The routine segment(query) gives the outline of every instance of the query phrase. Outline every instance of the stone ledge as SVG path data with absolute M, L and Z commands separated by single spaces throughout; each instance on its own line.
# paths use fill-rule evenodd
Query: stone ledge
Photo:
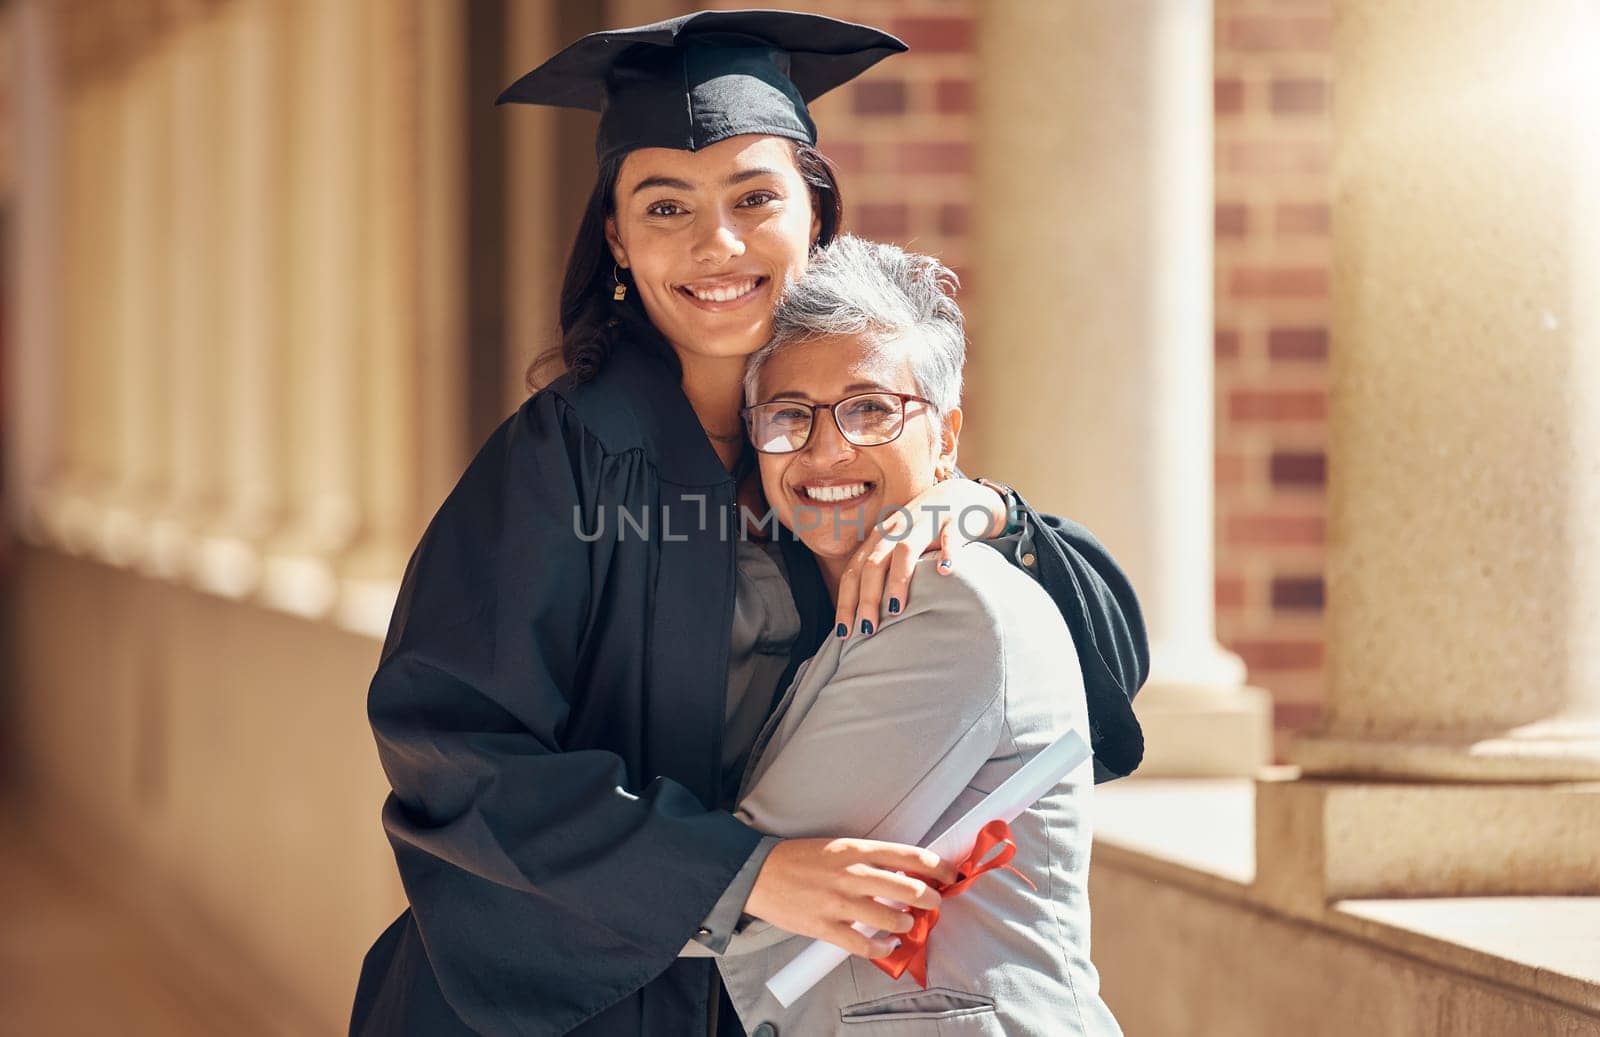
M 1594 783 L 1530 784 L 1364 781 L 1266 777 L 1256 783 L 1255 835 L 1257 860 L 1274 864 L 1257 872 L 1257 892 L 1287 911 L 1319 915 L 1328 903 L 1342 900 L 1413 899 L 1420 897 L 1592 896 L 1600 892 L 1600 876 L 1593 863 L 1600 854 L 1600 786 Z
M 1290 909 L 1274 886 L 1283 884 L 1272 861 L 1261 867 L 1256 859 L 1255 785 L 1250 780 L 1129 780 L 1096 789 L 1094 857 L 1091 868 L 1130 873 L 1253 912 L 1299 922 L 1369 943 L 1383 950 L 1530 997 L 1600 1015 L 1600 897 L 1436 897 L 1424 899 L 1349 899 L 1313 904 L 1302 898 Z
M 1330 906 L 1342 929 L 1414 956 L 1577 1007 L 1600 1012 L 1600 897 L 1506 897 L 1502 898 L 1430 898 L 1410 900 L 1341 901 Z
M 1119 855 L 1146 856 L 1247 888 L 1254 881 L 1256 865 L 1254 834 L 1254 787 L 1251 778 L 1148 779 L 1142 778 L 1097 786 L 1094 799 L 1095 849 L 1097 861 L 1105 849 Z

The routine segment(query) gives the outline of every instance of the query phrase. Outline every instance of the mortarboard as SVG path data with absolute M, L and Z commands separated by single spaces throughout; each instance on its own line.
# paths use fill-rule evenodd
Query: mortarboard
M 772 134 L 815 144 L 817 134 L 805 103 L 859 75 L 885 57 L 908 49 L 900 40 L 879 30 L 819 15 L 779 11 L 745 10 L 700 12 L 640 27 L 598 32 L 583 37 L 508 87 L 495 103 L 525 103 L 585 109 L 602 113 L 595 147 L 601 160 L 644 146 L 696 150 L 741 133 Z

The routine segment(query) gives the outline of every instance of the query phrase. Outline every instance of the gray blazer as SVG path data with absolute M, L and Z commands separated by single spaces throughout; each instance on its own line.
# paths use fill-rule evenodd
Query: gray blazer
M 759 737 L 741 788 L 738 816 L 763 832 L 788 837 L 853 835 L 920 845 L 937 834 L 1068 728 L 1089 739 L 1083 681 L 1071 637 L 1054 603 L 1037 584 L 984 544 L 964 546 L 949 577 L 939 575 L 928 558 L 916 566 L 908 608 L 871 636 L 829 640 L 801 670 Z M 758 921 L 737 934 L 717 964 L 745 1029 L 793 1036 L 835 1033 L 860 1037 L 895 1034 L 1119 1035 L 1120 1029 L 1099 995 L 1098 975 L 1089 958 L 1089 910 L 1086 888 L 1091 836 L 1088 815 L 1093 773 L 1086 763 L 1011 824 L 1019 849 L 1011 864 L 1037 886 L 1037 893 L 1006 870 L 991 871 L 946 904 L 929 944 L 927 991 L 908 975 L 896 982 L 865 960 L 854 956 L 786 1010 L 764 989 L 765 980 L 810 942 Z

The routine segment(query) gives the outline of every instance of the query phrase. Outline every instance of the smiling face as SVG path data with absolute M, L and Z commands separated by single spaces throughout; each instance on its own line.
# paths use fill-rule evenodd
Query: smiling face
M 962 413 L 957 407 L 946 414 L 943 427 L 928 404 L 907 401 L 903 429 L 897 439 L 877 446 L 857 447 L 844 438 L 829 411 L 818 412 L 809 438 L 802 449 L 789 454 L 760 454 L 760 470 L 766 498 L 782 522 L 795 531 L 828 571 L 841 568 L 875 524 L 937 482 L 940 471 L 954 467 Z M 884 391 L 919 395 L 906 350 L 908 343 L 895 339 L 878 343 L 870 335 L 821 337 L 789 345 L 775 352 L 762 366 L 754 400 L 761 403 L 782 399 L 806 404 L 829 403 L 863 392 Z
M 778 137 L 746 135 L 733 137 L 697 151 L 645 147 L 628 154 L 620 168 L 615 195 L 615 215 L 607 220 L 607 240 L 617 264 L 628 271 L 648 317 L 687 364 L 696 359 L 743 359 L 760 347 L 770 332 L 772 310 L 787 278 L 800 275 L 821 227 L 809 191 L 797 168 L 792 141 Z

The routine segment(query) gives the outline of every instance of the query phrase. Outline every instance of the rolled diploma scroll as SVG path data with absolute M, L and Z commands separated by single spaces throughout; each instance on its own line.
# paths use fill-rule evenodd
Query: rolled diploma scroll
M 1077 733 L 1069 730 L 1040 752 L 925 847 L 945 860 L 960 860 L 972 851 L 979 829 L 996 818 L 1010 823 L 1092 755 L 1089 747 Z M 850 953 L 828 942 L 817 939 L 769 979 L 766 986 L 783 1007 L 788 1007 L 848 957 Z M 869 936 L 877 936 L 877 931 L 857 923 L 853 927 Z

